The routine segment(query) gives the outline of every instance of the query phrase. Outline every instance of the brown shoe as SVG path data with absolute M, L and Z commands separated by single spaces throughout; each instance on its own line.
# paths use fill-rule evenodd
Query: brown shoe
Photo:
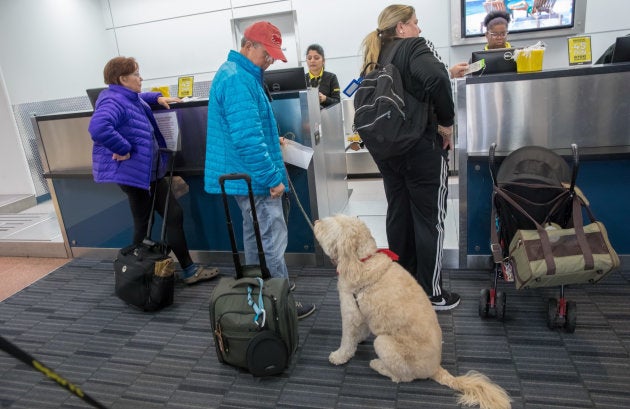
M 187 278 L 183 279 L 183 282 L 189 285 L 197 283 L 202 281 L 206 281 L 215 278 L 219 273 L 219 269 L 215 267 L 198 266 L 194 274 Z

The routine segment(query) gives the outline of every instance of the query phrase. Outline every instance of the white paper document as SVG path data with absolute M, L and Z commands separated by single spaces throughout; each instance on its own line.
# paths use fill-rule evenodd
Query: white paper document
M 179 142 L 179 129 L 176 111 L 162 111 L 153 113 L 160 130 L 166 141 L 167 148 L 173 151 L 179 151 L 181 146 Z
M 301 144 L 292 140 L 286 139 L 283 145 L 281 145 L 283 156 L 284 162 L 297 166 L 304 169 L 308 169 L 309 164 L 313 155 L 313 149 L 307 146 Z

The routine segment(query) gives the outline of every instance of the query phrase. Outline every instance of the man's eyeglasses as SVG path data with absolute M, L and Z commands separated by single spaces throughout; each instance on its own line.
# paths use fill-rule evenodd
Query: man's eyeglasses
M 494 32 L 488 32 L 489 35 L 493 38 L 503 38 L 507 37 L 508 33 L 509 32 L 498 32 L 500 33 Z
M 275 59 L 272 57 L 265 51 L 265 59 L 267 63 L 272 64 L 275 62 Z
M 269 54 L 261 44 L 257 43 L 253 46 L 256 48 L 262 48 L 264 55 L 265 61 L 269 64 L 273 64 L 275 61 L 275 59 L 269 55 Z

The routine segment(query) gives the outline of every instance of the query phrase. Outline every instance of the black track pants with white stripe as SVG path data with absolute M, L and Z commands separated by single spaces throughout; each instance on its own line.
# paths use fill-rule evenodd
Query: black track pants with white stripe
M 447 151 L 442 149 L 441 137 L 436 135 L 435 140 L 421 139 L 413 148 L 403 155 L 383 161 L 377 161 L 377 165 L 383 177 L 385 191 L 388 205 L 386 220 L 386 229 L 389 248 L 400 256 L 399 263 L 413 275 L 429 297 L 441 295 L 441 274 L 444 234 L 444 221 L 446 216 L 448 177 Z

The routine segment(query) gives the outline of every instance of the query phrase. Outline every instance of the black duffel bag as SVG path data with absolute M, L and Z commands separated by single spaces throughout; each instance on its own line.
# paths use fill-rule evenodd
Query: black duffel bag
M 129 246 L 120 249 L 114 262 L 115 278 L 115 294 L 122 300 L 145 311 L 155 311 L 171 305 L 174 298 L 174 267 L 172 258 L 168 256 L 168 247 L 160 243 L 156 243 L 145 239 L 143 243 Z

